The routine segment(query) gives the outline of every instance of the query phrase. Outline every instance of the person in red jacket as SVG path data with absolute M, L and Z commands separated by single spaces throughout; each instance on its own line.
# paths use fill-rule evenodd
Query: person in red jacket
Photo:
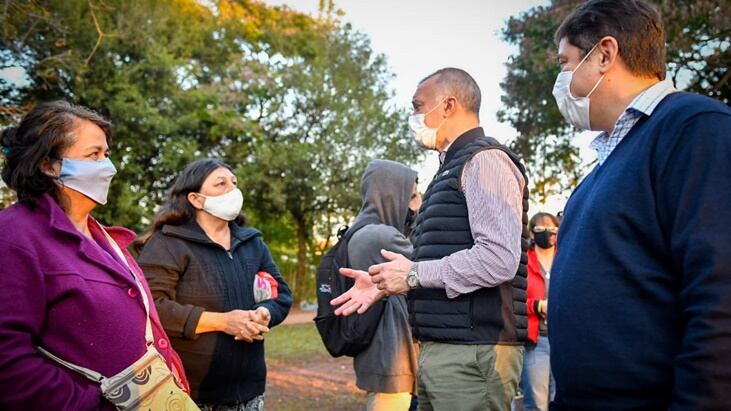
M 529 341 L 524 358 L 524 362 L 520 385 L 524 397 L 523 402 L 525 411 L 539 410 L 544 411 L 548 410 L 548 405 L 555 395 L 554 383 L 550 367 L 550 348 L 547 331 L 548 291 L 552 264 L 556 251 L 556 239 L 560 222 L 554 215 L 540 212 L 534 215 L 530 221 L 529 226 L 530 234 L 534 244 L 528 251 L 528 284 L 527 288 L 528 334 Z

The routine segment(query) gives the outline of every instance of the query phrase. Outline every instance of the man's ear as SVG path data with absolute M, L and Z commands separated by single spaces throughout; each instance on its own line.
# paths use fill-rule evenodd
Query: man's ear
M 599 65 L 601 74 L 604 74 L 610 70 L 617 62 L 619 58 L 619 46 L 617 40 L 611 36 L 606 36 L 599 41 L 597 48 L 599 55 Z
M 457 106 L 457 99 L 454 97 L 447 97 L 444 102 L 445 106 L 445 113 L 444 117 L 448 117 L 452 115 L 456 112 Z

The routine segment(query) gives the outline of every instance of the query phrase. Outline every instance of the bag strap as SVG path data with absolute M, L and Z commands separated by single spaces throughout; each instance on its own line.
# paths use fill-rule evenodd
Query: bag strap
M 126 257 L 117 243 L 107 232 L 102 226 L 102 225 L 94 220 L 120 259 L 124 262 L 135 281 L 143 300 L 146 314 L 146 322 L 145 335 L 147 347 L 154 345 L 154 338 L 151 325 L 150 312 L 150 304 L 145 290 L 139 278 L 127 261 Z
M 352 226 L 348 227 L 340 240 L 346 239 L 348 242 L 352 236 L 358 231 L 368 225 L 377 224 L 382 224 L 381 221 L 375 218 L 365 218 L 365 219 L 355 222 Z
M 142 297 L 146 315 L 146 324 L 145 335 L 147 352 L 153 347 L 154 341 L 150 316 L 150 306 L 147 294 L 138 276 L 130 266 L 124 254 L 119 246 L 116 242 L 95 219 L 94 221 L 103 233 L 115 252 L 128 269 L 135 280 L 138 289 Z M 44 355 L 50 359 L 64 366 L 69 369 L 78 373 L 95 382 L 100 383 L 106 378 L 99 373 L 90 369 L 77 365 L 62 359 L 39 346 L 35 347 Z
M 37 346 L 36 348 L 44 355 L 50 359 L 64 366 L 69 369 L 78 373 L 91 380 L 95 382 L 100 383 L 104 380 L 104 376 L 97 372 L 87 368 L 79 366 L 64 360 L 60 358 L 41 347 Z

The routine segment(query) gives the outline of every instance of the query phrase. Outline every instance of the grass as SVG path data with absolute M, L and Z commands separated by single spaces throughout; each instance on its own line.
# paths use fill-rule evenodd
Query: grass
M 266 355 L 268 359 L 290 363 L 294 363 L 317 356 L 329 357 L 320 337 L 314 324 L 299 324 L 295 325 L 281 325 L 273 328 L 265 338 Z

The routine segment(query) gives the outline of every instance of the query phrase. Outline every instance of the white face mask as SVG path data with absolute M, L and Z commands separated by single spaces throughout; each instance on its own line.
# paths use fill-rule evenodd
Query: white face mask
M 436 147 L 437 133 L 439 128 L 443 125 L 446 120 L 446 117 L 437 128 L 430 128 L 425 123 L 425 116 L 429 114 L 441 105 L 446 99 L 445 98 L 433 108 L 426 113 L 416 114 L 411 115 L 408 121 L 410 130 L 415 140 L 422 148 L 434 150 Z
M 102 205 L 107 203 L 108 192 L 112 179 L 117 171 L 111 160 L 107 158 L 97 161 L 62 158 L 60 173 L 58 180 L 63 185 L 83 194 L 89 198 Z
M 604 75 L 600 78 L 588 94 L 584 97 L 574 97 L 571 93 L 570 89 L 573 75 L 592 53 L 599 43 L 597 43 L 586 55 L 576 67 L 573 71 L 562 71 L 557 76 L 553 90 L 553 95 L 557 103 L 559 110 L 563 116 L 569 123 L 578 128 L 584 130 L 591 130 L 590 119 L 590 96 L 596 89 L 604 77 Z
M 239 214 L 243 204 L 243 195 L 240 189 L 236 188 L 222 195 L 216 196 L 206 196 L 202 194 L 198 194 L 206 199 L 203 208 L 203 210 L 214 216 L 227 221 L 233 221 Z

